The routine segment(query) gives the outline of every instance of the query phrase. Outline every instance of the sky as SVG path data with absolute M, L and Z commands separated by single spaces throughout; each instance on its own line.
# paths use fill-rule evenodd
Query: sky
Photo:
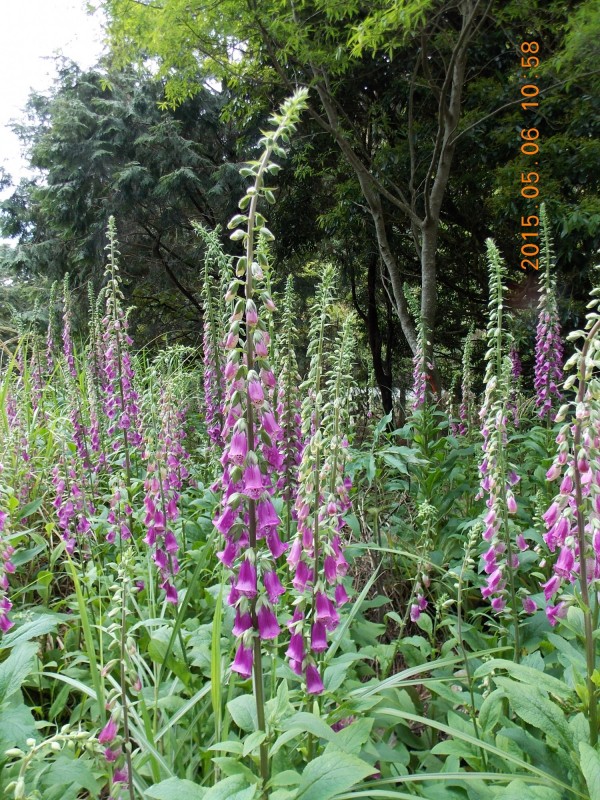
M 89 16 L 86 12 L 86 0 L 0 0 L 0 29 L 3 33 L 0 51 L 0 74 L 2 78 L 0 85 L 0 163 L 11 175 L 15 184 L 26 172 L 26 161 L 22 158 L 19 141 L 7 126 L 11 120 L 22 116 L 22 110 L 26 103 L 30 90 L 43 91 L 51 86 L 55 74 L 52 56 L 60 52 L 86 69 L 96 63 L 102 52 L 102 31 L 99 17 Z

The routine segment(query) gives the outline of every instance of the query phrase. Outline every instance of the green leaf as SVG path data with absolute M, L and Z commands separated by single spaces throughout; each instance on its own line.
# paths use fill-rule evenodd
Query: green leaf
M 146 798 L 150 798 L 153 800 L 204 800 L 206 793 L 206 789 L 188 780 L 174 777 L 163 781 L 145 790 L 144 794 Z
M 323 754 L 312 761 L 304 768 L 297 795 L 298 800 L 328 800 L 343 792 L 348 790 L 368 776 L 377 771 L 374 767 L 356 757 L 340 751 Z
M 528 685 L 534 686 L 539 689 L 565 699 L 573 695 L 572 689 L 564 682 L 535 668 L 515 663 L 511 661 L 503 659 L 492 659 L 479 667 L 474 674 L 474 678 L 479 678 L 499 669 L 506 670 L 510 676 Z
M 26 743 L 27 739 L 33 738 L 39 741 L 40 735 L 36 727 L 34 718 L 29 707 L 25 705 L 20 695 L 13 695 L 12 701 L 0 706 L 0 753 L 12 747 L 19 747 L 25 751 L 28 749 Z
M 0 704 L 6 700 L 19 689 L 27 676 L 32 672 L 34 665 L 34 661 L 38 648 L 37 643 L 29 642 L 25 642 L 20 644 L 14 648 L 7 659 L 0 664 Z
M 255 797 L 257 785 L 248 786 L 248 780 L 242 775 L 234 775 L 226 778 L 220 781 L 208 790 L 203 800 L 251 800 Z
M 54 631 L 61 620 L 66 619 L 68 615 L 61 615 L 41 614 L 34 619 L 21 625 L 4 636 L 1 643 L 1 648 L 11 648 L 37 637 Z
M 370 718 L 361 718 L 345 728 L 335 733 L 335 739 L 327 745 L 325 752 L 332 751 L 336 748 L 350 754 L 358 754 L 363 746 L 369 739 L 370 733 L 373 726 L 374 720 Z
M 100 789 L 100 785 L 93 775 L 92 769 L 93 763 L 80 759 L 70 758 L 65 755 L 60 755 L 52 764 L 45 774 L 43 783 L 49 787 L 58 786 L 62 786 L 80 789 L 85 789 L 93 796 L 97 796 Z
M 502 793 L 498 796 L 499 800 L 524 800 L 525 797 L 528 800 L 562 800 L 561 793 L 547 786 L 534 786 L 522 780 L 515 780 L 508 785 Z
M 335 733 L 328 724 L 319 717 L 314 714 L 306 712 L 298 712 L 285 721 L 282 727 L 284 731 L 296 730 L 311 734 L 319 738 L 322 738 L 328 741 L 335 741 Z
M 236 725 L 242 730 L 246 732 L 254 731 L 258 729 L 258 724 L 256 706 L 256 702 L 253 695 L 243 694 L 226 704 L 230 714 Z
M 597 751 L 588 744 L 584 742 L 580 742 L 579 746 L 581 767 L 587 786 L 590 796 L 590 800 L 600 800 L 600 757 Z
M 549 735 L 559 737 L 569 749 L 573 741 L 563 710 L 531 685 L 525 686 L 509 679 L 496 677 L 495 681 L 500 688 L 504 689 L 513 710 L 519 717 L 529 724 Z
M 19 520 L 23 520 L 40 509 L 43 503 L 43 498 L 37 498 L 24 506 L 19 515 Z
M 266 733 L 263 731 L 255 731 L 248 736 L 244 741 L 242 755 L 245 757 L 257 749 L 264 741 L 266 737 Z

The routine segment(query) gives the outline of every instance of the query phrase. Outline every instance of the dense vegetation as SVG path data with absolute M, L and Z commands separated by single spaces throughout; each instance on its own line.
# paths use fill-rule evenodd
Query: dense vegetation
M 600 571 L 600 291 L 593 258 L 599 243 L 596 41 L 598 3 L 525 3 L 520 5 L 455 2 L 250 4 L 165 1 L 160 5 L 107 0 L 112 56 L 90 73 L 65 63 L 49 96 L 32 95 L 20 133 L 39 176 L 23 181 L 1 206 L 1 229 L 19 243 L 0 252 L 4 285 L 0 394 L 0 793 L 16 799 L 308 800 L 427 797 L 431 800 L 600 800 L 598 602 Z M 518 268 L 518 221 L 532 203 L 519 195 L 521 111 L 516 56 L 531 39 L 544 42 L 539 110 L 526 120 L 540 131 L 539 273 Z

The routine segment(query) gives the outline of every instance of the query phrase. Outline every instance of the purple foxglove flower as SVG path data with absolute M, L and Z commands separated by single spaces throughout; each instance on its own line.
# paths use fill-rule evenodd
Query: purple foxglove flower
M 268 498 L 257 503 L 257 528 L 262 531 L 272 528 L 275 528 L 282 522 L 276 511 L 272 503 Z
M 267 543 L 273 559 L 278 559 L 288 548 L 288 544 L 281 541 L 276 530 L 269 530 L 266 536 Z
M 213 523 L 217 529 L 221 534 L 228 534 L 230 530 L 237 518 L 238 512 L 230 506 L 226 506 L 221 514 L 217 519 L 213 520 Z
M 344 586 L 341 582 L 336 586 L 335 593 L 335 601 L 337 606 L 340 607 L 346 603 L 349 599 L 348 595 Z
M 312 626 L 311 633 L 311 649 L 315 652 L 319 652 L 327 650 L 328 647 L 326 629 L 323 623 L 319 622 L 315 622 Z
M 238 466 L 242 466 L 246 458 L 248 450 L 247 436 L 245 431 L 240 431 L 233 434 L 229 448 L 227 452 L 227 456 L 230 462 Z
M 262 605 L 257 614 L 259 635 L 263 640 L 274 639 L 280 634 L 280 628 L 276 616 L 272 609 L 266 605 Z
M 286 657 L 292 660 L 302 662 L 304 658 L 304 640 L 301 633 L 295 633 L 291 635 L 290 642 L 286 652 Z
M 311 572 L 309 567 L 304 561 L 300 561 L 296 568 L 296 572 L 292 581 L 293 586 L 297 591 L 302 592 L 305 588 L 311 577 Z
M 506 601 L 503 596 L 499 596 L 494 598 L 491 602 L 491 606 L 494 611 L 498 613 L 503 610 L 506 606 Z
M 261 407 L 265 401 L 264 394 L 261 383 L 256 379 L 249 381 L 248 386 L 248 394 L 250 402 L 256 407 Z
M 410 618 L 412 622 L 416 623 L 421 615 L 421 611 L 417 604 L 411 604 L 410 609 Z
M 226 566 L 230 568 L 232 567 L 236 557 L 237 557 L 238 548 L 235 542 L 230 539 L 226 539 L 226 545 L 223 551 L 218 552 L 217 556 L 222 563 Z
M 562 547 L 558 558 L 554 566 L 554 571 L 556 575 L 561 577 L 570 578 L 572 572 L 575 566 L 575 557 L 573 551 L 567 547 Z
M 517 504 L 514 496 L 512 492 L 507 492 L 506 497 L 507 509 L 510 514 L 513 514 L 517 512 Z
M 113 784 L 117 783 L 124 784 L 128 784 L 128 780 L 129 780 L 127 767 L 125 767 L 118 769 L 114 771 L 112 781 L 113 779 Z
M 549 527 L 553 526 L 556 522 L 558 518 L 560 510 L 558 504 L 554 501 L 549 508 L 543 516 L 543 518 L 547 525 Z
M 287 558 L 287 562 L 290 567 L 297 567 L 299 563 L 302 552 L 302 543 L 300 539 L 296 538 L 292 544 L 290 551 Z
M 324 572 L 326 580 L 330 584 L 335 584 L 337 581 L 337 566 L 336 559 L 333 555 L 329 555 L 325 557 L 324 564 Z
M 324 690 L 324 686 L 319 672 L 316 666 L 312 664 L 308 664 L 306 668 L 306 672 L 307 694 L 321 694 Z
M 522 534 L 518 534 L 516 538 L 516 543 L 520 551 L 524 551 L 528 549 L 529 547 L 528 543 L 527 542 Z
M 161 586 L 165 591 L 165 597 L 168 602 L 174 604 L 178 604 L 178 594 L 176 589 L 170 582 L 166 582 Z
M 567 611 L 565 602 L 561 601 L 555 606 L 546 606 L 546 615 L 550 624 L 554 627 L 557 623 L 559 619 L 565 617 Z
M 262 494 L 264 490 L 262 475 L 258 464 L 249 464 L 246 468 L 243 475 L 243 491 L 246 496 L 252 499 L 258 499 Z
M 553 575 L 549 580 L 542 584 L 540 584 L 543 589 L 546 600 L 549 601 L 554 594 L 559 590 L 561 583 L 561 578 L 557 575 Z
M 240 613 L 239 609 L 236 609 L 234 625 L 233 624 L 232 633 L 237 637 L 252 627 L 252 622 L 250 612 Z
M 107 762 L 111 763 L 116 761 L 122 753 L 122 749 L 123 748 L 119 747 L 114 749 L 107 748 L 102 752 Z
M 112 716 L 105 725 L 101 731 L 98 736 L 98 742 L 101 744 L 110 744 L 116 737 L 118 730 L 117 722 Z
M 282 430 L 280 426 L 276 421 L 273 413 L 269 411 L 262 414 L 262 426 L 272 440 L 277 440 L 281 438 L 282 434 Z
M 537 609 L 537 605 L 535 601 L 529 596 L 525 596 L 522 600 L 523 608 L 526 613 L 530 614 L 534 613 Z
M 255 597 L 257 593 L 257 584 L 256 567 L 249 559 L 245 558 L 241 564 L 235 586 L 238 593 L 249 598 Z
M 247 648 L 241 642 L 237 649 L 231 669 L 244 677 L 250 677 L 252 673 L 253 661 L 253 647 Z
M 285 590 L 281 583 L 277 574 L 275 571 L 268 571 L 263 573 L 263 580 L 269 601 L 274 604 L 278 602 L 280 596 L 285 593 Z

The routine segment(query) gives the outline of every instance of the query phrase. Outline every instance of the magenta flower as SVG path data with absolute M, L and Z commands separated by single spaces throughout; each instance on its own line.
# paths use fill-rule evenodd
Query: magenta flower
M 252 675 L 253 659 L 253 651 L 251 647 L 247 648 L 243 643 L 239 643 L 231 669 L 244 677 L 249 677 Z
M 324 691 L 324 687 L 318 668 L 313 664 L 308 664 L 306 668 L 306 675 L 307 693 L 312 694 L 319 694 Z
M 280 596 L 286 592 L 280 581 L 279 577 L 275 571 L 268 571 L 263 574 L 263 580 L 269 601 L 273 604 L 278 603 Z
M 256 568 L 253 562 L 246 557 L 241 563 L 235 587 L 238 593 L 249 598 L 255 597 L 257 593 L 257 581 Z
M 112 716 L 105 725 L 101 731 L 98 736 L 98 742 L 101 744 L 109 744 L 114 741 L 117 735 L 118 729 L 117 723 Z
M 268 605 L 262 605 L 257 614 L 259 637 L 264 640 L 275 639 L 280 633 L 280 628 L 274 611 Z

